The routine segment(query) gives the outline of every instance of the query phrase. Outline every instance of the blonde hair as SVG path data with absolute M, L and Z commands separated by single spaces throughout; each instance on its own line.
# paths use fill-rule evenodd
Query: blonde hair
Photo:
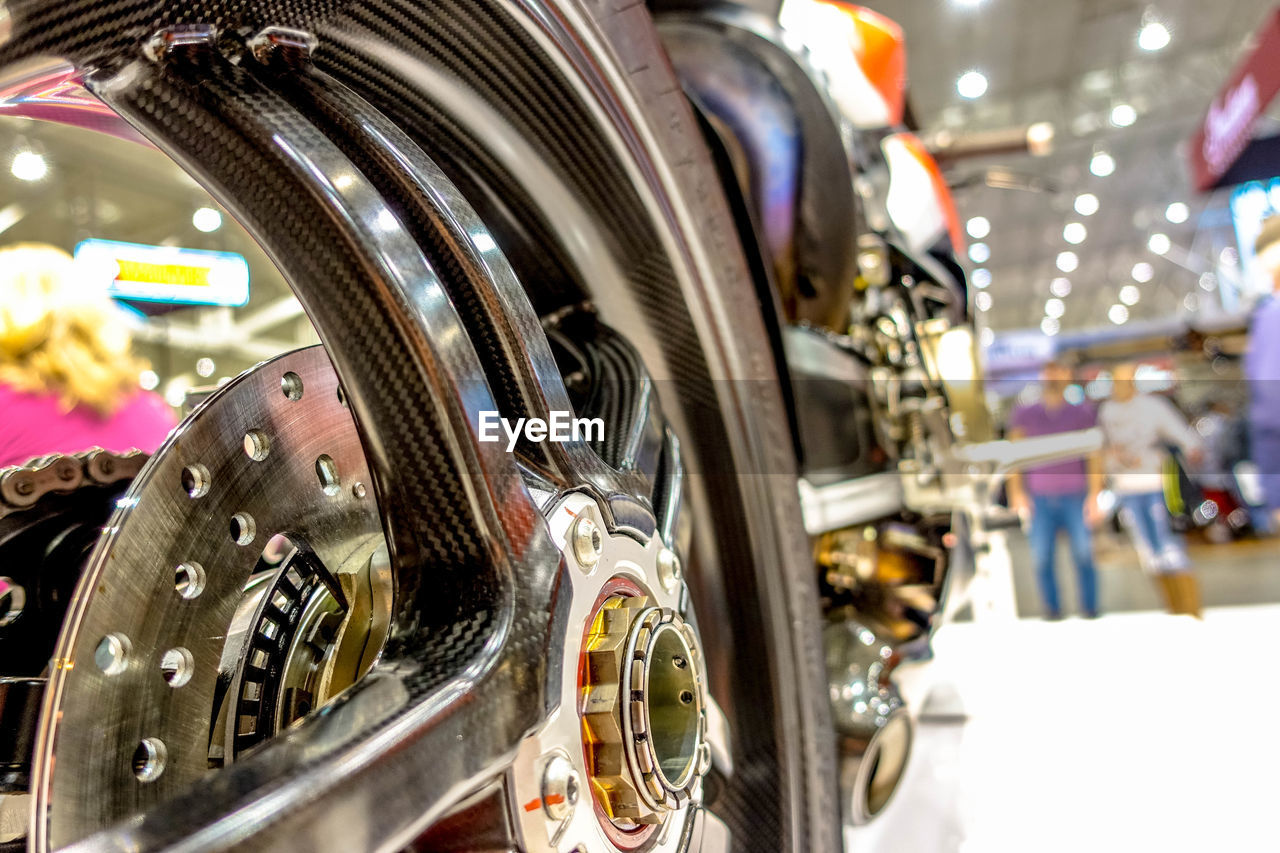
M 130 355 L 131 338 L 119 312 L 103 291 L 87 286 L 69 253 L 47 244 L 26 243 L 0 249 L 0 381 L 25 392 L 57 392 L 66 411 L 83 404 L 106 416 L 117 410 L 130 392 L 138 389 L 138 376 L 146 363 Z

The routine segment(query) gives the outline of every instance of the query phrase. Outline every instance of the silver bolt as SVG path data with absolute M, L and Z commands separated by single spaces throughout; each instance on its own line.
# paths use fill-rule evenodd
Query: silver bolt
M 367 493 L 367 488 L 363 483 L 358 481 L 353 486 L 352 491 L 354 496 L 358 499 L 363 499 Z
M 589 571 L 599 562 L 603 549 L 603 536 L 597 525 L 589 518 L 581 515 L 574 524 L 571 534 L 572 545 L 574 554 L 581 568 L 585 571 Z
M 549 819 L 561 822 L 571 814 L 580 797 L 580 783 L 578 774 L 568 759 L 561 755 L 554 755 L 547 763 L 544 770 L 542 785 L 542 796 L 544 812 Z
M 657 564 L 658 578 L 664 588 L 669 592 L 675 592 L 682 579 L 682 566 L 679 558 L 671 549 L 663 548 L 658 555 Z

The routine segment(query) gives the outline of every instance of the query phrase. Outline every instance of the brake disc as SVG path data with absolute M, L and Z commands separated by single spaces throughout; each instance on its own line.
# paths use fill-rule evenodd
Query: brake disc
M 168 439 L 136 477 L 91 554 L 58 641 L 42 715 L 33 776 L 35 849 L 57 848 L 160 801 L 300 716 L 367 670 L 384 641 L 392 591 L 378 509 L 355 424 L 328 358 L 319 346 L 282 355 L 239 376 L 210 397 Z

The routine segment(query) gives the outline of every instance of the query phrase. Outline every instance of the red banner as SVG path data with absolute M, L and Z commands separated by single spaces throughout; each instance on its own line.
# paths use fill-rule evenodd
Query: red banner
M 1280 89 L 1280 9 L 1276 9 L 1257 34 L 1255 47 L 1248 56 L 1236 69 L 1210 105 L 1208 112 L 1192 139 L 1189 153 L 1194 184 L 1200 191 L 1213 188 L 1251 140 L 1254 124 Z

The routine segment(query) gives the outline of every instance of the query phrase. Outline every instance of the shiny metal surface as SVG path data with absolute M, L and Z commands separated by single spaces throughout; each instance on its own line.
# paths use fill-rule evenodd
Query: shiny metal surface
M 871 820 L 886 807 L 903 775 L 910 755 L 913 725 L 899 691 L 889 678 L 899 658 L 892 645 L 860 622 L 848 619 L 828 625 L 824 632 L 832 708 L 841 756 L 841 787 L 845 817 L 850 823 L 861 824 Z
M 804 480 L 799 480 L 799 491 L 806 530 L 813 535 L 881 518 L 897 512 L 903 505 L 903 480 L 897 472 L 887 472 L 825 485 L 816 486 Z
M 355 496 L 355 484 L 371 482 L 351 413 L 339 400 L 337 379 L 321 347 L 283 355 L 239 377 L 218 391 L 168 439 L 130 487 L 89 561 L 55 653 L 33 786 L 38 824 L 48 821 L 50 844 L 58 847 L 176 792 L 208 772 L 209 727 L 224 639 L 245 585 L 267 541 L 278 532 L 305 543 L 330 570 L 340 572 L 366 562 L 383 540 L 376 501 Z M 179 687 L 162 677 L 161 658 L 175 648 L 189 654 L 190 670 Z M 152 773 L 139 773 L 134 759 L 144 743 L 163 744 L 165 765 Z M 203 589 L 191 598 L 175 588 L 175 575 L 195 564 L 202 568 Z M 328 494 L 316 475 L 316 460 L 324 454 L 337 465 L 341 488 Z M 104 638 L 119 638 L 121 660 L 95 661 L 95 652 Z M 290 400 L 280 386 L 288 373 L 301 380 L 303 394 Z M 267 451 L 259 461 L 245 451 L 245 439 L 257 434 Z M 200 471 L 200 488 L 184 488 L 184 472 Z

